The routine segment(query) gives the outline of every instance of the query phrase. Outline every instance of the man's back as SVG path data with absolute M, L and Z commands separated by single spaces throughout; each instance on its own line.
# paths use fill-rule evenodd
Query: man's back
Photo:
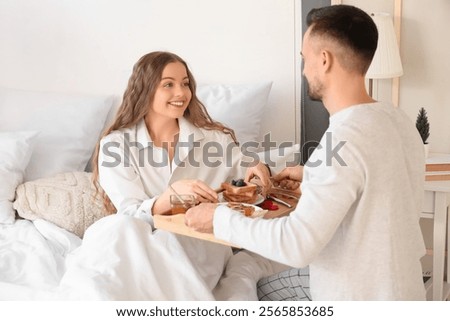
M 419 136 L 412 123 L 401 110 L 382 103 L 353 106 L 333 115 L 330 119 L 330 127 L 321 142 L 322 148 L 314 152 L 306 168 L 302 188 L 304 192 L 298 211 L 307 220 L 322 230 L 316 250 L 323 246 L 311 264 L 311 286 L 313 298 L 321 300 L 361 300 L 424 299 L 424 291 L 421 275 L 420 257 L 424 255 L 424 246 L 419 224 L 419 216 L 423 195 L 424 162 L 423 151 Z M 330 164 L 325 161 L 330 158 L 328 146 L 336 147 L 345 142 Z M 323 161 L 318 167 L 309 167 L 310 164 L 317 164 L 319 159 Z M 322 197 L 322 204 L 317 212 L 318 199 Z

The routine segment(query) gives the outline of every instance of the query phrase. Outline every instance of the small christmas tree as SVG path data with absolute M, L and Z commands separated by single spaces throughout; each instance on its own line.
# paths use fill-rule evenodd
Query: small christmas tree
M 420 135 L 424 144 L 428 144 L 427 140 L 430 134 L 429 129 L 430 129 L 430 125 L 429 124 L 426 110 L 422 107 L 419 111 L 416 122 L 416 127 L 419 132 Z

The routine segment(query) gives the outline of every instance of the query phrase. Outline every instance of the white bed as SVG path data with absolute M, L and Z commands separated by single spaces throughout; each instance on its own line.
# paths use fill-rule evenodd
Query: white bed
M 91 174 L 84 171 L 101 131 L 110 118 L 118 101 L 115 97 L 57 94 L 0 88 L 0 172 L 2 183 L 0 191 L 0 300 L 216 300 L 256 300 L 255 284 L 258 278 L 272 273 L 281 268 L 244 251 L 225 258 L 229 262 L 222 262 L 225 256 L 205 257 L 205 248 L 218 247 L 214 251 L 220 253 L 223 246 L 162 231 L 152 232 L 149 223 L 116 215 L 106 217 L 99 201 L 92 198 Z M 235 128 L 239 141 L 261 141 L 260 124 L 272 84 L 266 83 L 227 86 L 219 85 L 200 87 L 198 93 L 213 117 Z M 186 255 L 185 244 L 191 244 L 186 248 L 193 248 L 192 242 L 197 250 Z M 238 269 L 251 261 L 246 270 Z M 223 266 L 227 263 L 227 269 L 223 275 Z M 124 224 L 119 220 L 129 220 Z
M 97 236 L 100 230 L 111 231 L 111 220 L 104 218 L 88 230 L 81 246 L 82 239 L 40 218 L 32 222 L 28 220 L 18 220 L 12 225 L 2 225 L 0 229 L 0 253 L 1 265 L 0 300 L 159 300 L 197 300 L 201 301 L 219 299 L 248 300 L 254 299 L 254 294 L 248 292 L 253 286 L 254 282 L 252 278 L 239 277 L 229 278 L 229 282 L 218 287 L 213 291 L 221 275 L 223 262 L 213 257 L 206 257 L 203 253 L 210 247 L 218 247 L 214 243 L 199 241 L 193 238 L 183 237 L 164 231 L 157 231 L 151 234 L 149 225 L 134 219 L 134 224 L 128 224 L 121 236 L 112 238 L 121 242 L 108 242 L 112 239 Z M 195 241 L 196 253 L 189 253 L 189 258 L 179 244 L 187 244 L 192 248 Z M 262 270 L 255 265 L 255 272 Z M 234 260 L 243 257 L 241 253 Z M 120 218 L 130 220 L 129 216 Z M 248 282 L 244 288 L 242 282 Z

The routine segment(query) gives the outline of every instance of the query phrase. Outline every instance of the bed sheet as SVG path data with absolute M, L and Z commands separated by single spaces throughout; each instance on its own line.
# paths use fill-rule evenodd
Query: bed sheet
M 45 220 L 17 220 L 13 225 L 0 225 L 0 300 L 203 300 L 256 300 L 256 283 L 259 278 L 280 271 L 280 266 L 245 250 L 233 255 L 226 246 L 177 235 L 164 231 L 152 231 L 150 225 L 137 219 L 120 215 L 114 215 L 96 222 L 86 232 L 83 240 Z
M 53 298 L 52 290 L 57 286 L 65 270 L 65 256 L 81 244 L 81 239 L 75 235 L 62 229 L 51 223 L 44 220 L 36 220 L 32 222 L 27 220 L 19 219 L 10 225 L 0 225 L 0 300 L 15 299 L 19 300 L 26 299 Z

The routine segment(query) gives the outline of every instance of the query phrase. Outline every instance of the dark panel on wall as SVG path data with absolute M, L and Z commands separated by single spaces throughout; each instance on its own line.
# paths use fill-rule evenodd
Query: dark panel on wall
M 308 86 L 305 77 L 302 78 L 301 99 L 301 143 L 302 149 L 301 153 L 302 157 L 301 163 L 304 165 L 312 152 L 315 148 L 329 125 L 329 114 L 321 102 L 311 100 L 307 94 L 308 90 Z M 306 31 L 306 16 L 309 11 L 314 8 L 322 7 L 331 5 L 331 0 L 302 0 L 302 29 L 303 35 Z M 303 65 L 302 67 L 302 73 L 303 71 Z

